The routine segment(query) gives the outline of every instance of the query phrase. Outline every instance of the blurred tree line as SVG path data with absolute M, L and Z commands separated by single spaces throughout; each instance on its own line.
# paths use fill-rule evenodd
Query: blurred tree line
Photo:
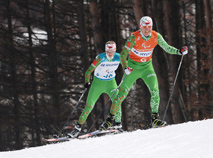
M 130 34 L 138 29 L 139 21 L 142 16 L 147 15 L 152 17 L 154 24 L 153 29 L 160 33 L 169 44 L 177 48 L 187 45 L 189 49 L 188 55 L 184 56 L 183 62 L 165 120 L 170 124 L 174 124 L 196 120 L 200 120 L 213 117 L 213 81 L 212 77 L 213 73 L 212 67 L 213 43 L 212 12 L 213 2 L 208 0 L 161 0 L 48 0 L 0 0 L 0 151 L 23 149 L 22 148 L 42 145 L 42 139 L 60 131 L 70 113 L 75 106 L 84 89 L 84 76 L 87 69 L 98 53 L 104 52 L 105 41 L 114 40 L 117 44 L 117 52 L 120 52 Z M 122 119 L 124 131 L 150 128 L 151 119 L 150 114 L 150 96 L 147 88 L 142 80 L 137 80 L 124 102 L 122 107 L 123 115 Z M 181 57 L 165 53 L 158 45 L 153 53 L 153 64 L 158 77 L 161 98 L 159 111 L 161 116 L 163 115 L 168 101 Z M 84 133 L 89 129 L 99 113 L 101 113 L 109 97 L 103 94 L 99 99 L 95 107 L 84 126 Z M 86 93 L 68 123 L 70 128 L 74 126 L 85 105 Z M 105 110 L 105 116 L 101 116 L 93 128 L 93 131 L 99 127 L 109 111 Z M 120 83 L 123 71 L 120 65 L 116 78 L 118 84 Z

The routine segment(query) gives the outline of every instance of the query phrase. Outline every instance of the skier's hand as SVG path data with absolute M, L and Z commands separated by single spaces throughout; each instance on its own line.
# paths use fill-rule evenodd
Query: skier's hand
M 189 54 L 188 53 L 188 48 L 189 47 L 185 46 L 180 49 L 179 50 L 180 54 L 183 55 Z
M 88 89 L 90 86 L 90 82 L 88 82 L 84 84 L 84 87 Z
M 128 74 L 132 73 L 133 69 L 131 67 L 127 67 L 124 71 L 125 71 L 126 75 L 130 75 Z

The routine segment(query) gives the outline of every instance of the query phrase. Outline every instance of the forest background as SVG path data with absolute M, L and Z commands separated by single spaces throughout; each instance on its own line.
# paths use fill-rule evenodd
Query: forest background
M 117 44 L 117 52 L 121 51 L 131 33 L 138 30 L 140 18 L 145 15 L 152 17 L 154 25 L 153 29 L 160 33 L 169 44 L 179 49 L 185 45 L 190 49 L 188 55 L 184 56 L 182 65 L 165 119 L 170 124 L 213 118 L 213 72 L 212 68 L 213 42 L 212 14 L 213 2 L 208 0 L 105 0 L 0 0 L 0 151 L 15 150 L 29 147 L 42 145 L 42 139 L 59 132 L 77 103 L 84 90 L 84 77 L 87 69 L 96 56 L 104 51 L 105 41 L 114 40 Z M 127 131 L 150 128 L 150 93 L 142 80 L 137 80 L 136 84 L 131 89 L 128 96 L 122 104 L 122 117 L 123 129 Z M 158 77 L 160 92 L 160 117 L 164 114 L 181 58 L 181 56 L 167 54 L 158 45 L 153 52 L 153 64 Z M 97 129 L 103 121 L 111 105 L 107 104 L 108 110 L 104 107 L 109 98 L 106 94 L 102 94 L 84 125 L 83 134 L 87 131 L 100 113 L 105 109 L 104 114 L 96 123 L 92 130 Z M 68 123 L 71 131 L 85 105 L 87 91 Z M 123 72 L 121 65 L 117 71 L 116 82 L 120 83 Z

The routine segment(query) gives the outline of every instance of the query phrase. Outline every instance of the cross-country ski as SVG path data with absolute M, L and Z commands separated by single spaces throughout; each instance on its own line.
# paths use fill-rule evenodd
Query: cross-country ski
M 81 135 L 76 138 L 69 138 L 68 136 L 52 138 L 44 139 L 44 141 L 43 139 L 44 143 L 50 144 L 53 143 L 62 142 L 69 141 L 73 139 L 85 139 L 95 137 L 97 137 L 110 134 L 116 134 L 124 132 L 117 129 L 109 129 L 107 130 L 98 130 L 85 134 Z

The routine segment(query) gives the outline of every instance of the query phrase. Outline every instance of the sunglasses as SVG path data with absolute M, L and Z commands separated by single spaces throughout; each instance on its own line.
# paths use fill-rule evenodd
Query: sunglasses
M 108 51 L 110 50 L 106 51 L 106 53 L 114 53 L 116 51 Z
M 145 25 L 141 27 L 144 28 L 152 28 L 152 26 L 150 25 L 146 26 L 148 25 Z

